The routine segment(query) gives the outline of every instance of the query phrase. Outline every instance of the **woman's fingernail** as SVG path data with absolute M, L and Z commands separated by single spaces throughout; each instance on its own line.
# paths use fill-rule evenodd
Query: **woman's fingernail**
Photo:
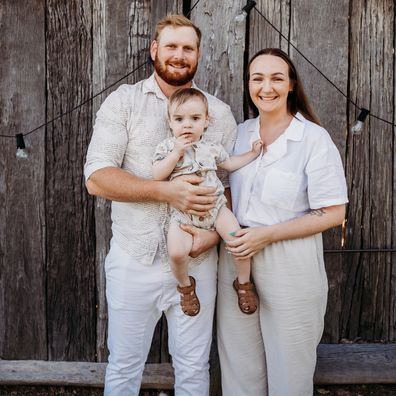
M 229 235 L 231 236 L 235 236 L 236 232 L 230 232 Z

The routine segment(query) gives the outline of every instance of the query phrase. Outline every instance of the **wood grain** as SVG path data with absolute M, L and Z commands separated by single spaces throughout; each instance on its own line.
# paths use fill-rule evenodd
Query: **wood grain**
M 16 158 L 16 138 L 0 138 L 0 357 L 7 359 L 47 359 L 46 306 L 46 271 L 45 267 L 46 249 L 46 216 L 44 200 L 45 166 L 45 131 L 43 128 L 25 137 L 25 141 L 28 158 Z M 13 136 L 17 133 L 24 133 L 45 122 L 45 58 L 44 1 L 18 2 L 8 0 L 0 2 L 0 134 Z
M 91 118 L 92 104 L 90 102 L 48 126 L 46 142 L 46 175 L 47 259 L 47 316 L 49 360 L 79 360 L 83 361 L 95 359 L 95 326 L 96 318 L 94 248 L 95 236 L 93 203 L 86 192 L 83 175 L 83 165 L 92 126 Z M 92 95 L 92 8 L 91 1 L 71 2 L 62 3 L 54 0 L 46 1 L 47 111 L 47 118 L 51 119 L 74 108 Z

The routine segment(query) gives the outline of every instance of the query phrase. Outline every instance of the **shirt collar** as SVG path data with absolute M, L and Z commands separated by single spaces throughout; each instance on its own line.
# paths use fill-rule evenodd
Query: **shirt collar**
M 154 73 L 153 72 L 150 77 L 145 80 L 143 84 L 143 93 L 145 94 L 150 93 L 154 93 L 157 97 L 158 98 L 167 101 L 168 99 L 164 94 L 160 88 L 155 78 Z M 192 87 L 198 89 L 198 88 L 194 82 L 193 80 L 192 82 Z
M 263 159 L 263 165 L 267 166 L 278 160 L 287 154 L 287 140 L 302 141 L 304 135 L 305 119 L 299 112 L 293 118 L 289 125 L 284 132 L 268 147 L 268 151 L 264 154 Z M 258 118 L 252 123 L 252 127 L 255 127 L 256 133 L 258 137 L 254 137 L 255 139 L 259 137 L 259 118 Z
M 303 139 L 305 123 L 305 117 L 301 113 L 297 112 L 293 118 L 289 125 L 284 132 L 280 137 L 281 138 L 287 140 L 300 141 Z M 248 132 L 255 133 L 259 139 L 259 134 L 260 126 L 259 122 L 260 120 L 259 115 L 257 118 L 253 119 L 248 128 Z

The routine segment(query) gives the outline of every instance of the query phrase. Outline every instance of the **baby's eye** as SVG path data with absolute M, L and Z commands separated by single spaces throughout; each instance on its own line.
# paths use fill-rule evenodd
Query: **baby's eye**
M 183 121 L 182 120 L 182 118 L 181 117 L 177 117 L 173 119 L 177 122 Z
M 194 116 L 193 119 L 195 121 L 200 120 L 200 117 L 198 116 Z

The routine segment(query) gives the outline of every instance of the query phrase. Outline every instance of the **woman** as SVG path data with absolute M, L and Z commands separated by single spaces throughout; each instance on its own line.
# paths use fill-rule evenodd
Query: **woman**
M 252 141 L 261 138 L 265 147 L 262 156 L 231 175 L 230 180 L 234 213 L 242 226 L 246 227 L 236 233 L 237 238 L 222 249 L 220 258 L 218 296 L 218 342 L 222 375 L 223 395 L 228 396 L 307 396 L 313 394 L 313 377 L 316 361 L 316 348 L 321 338 L 327 299 L 327 279 L 324 266 L 321 232 L 343 222 L 347 200 L 347 190 L 340 156 L 328 133 L 319 125 L 309 105 L 295 68 L 289 57 L 279 49 L 264 49 L 253 56 L 248 65 L 247 82 L 250 102 L 258 112 L 259 118 L 248 120 L 239 126 L 234 155 L 246 150 Z M 259 297 L 259 309 L 255 314 L 247 317 L 238 310 L 235 300 L 237 296 L 231 286 L 236 274 L 231 255 L 239 259 L 252 257 L 252 274 Z

